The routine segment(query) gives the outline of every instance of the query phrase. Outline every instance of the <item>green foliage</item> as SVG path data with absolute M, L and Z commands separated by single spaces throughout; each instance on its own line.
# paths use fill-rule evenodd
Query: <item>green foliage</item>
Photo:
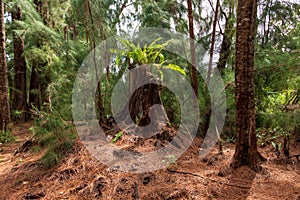
M 65 0 L 61 1 L 55 0 L 45 2 L 41 0 L 40 14 L 34 1 L 25 0 L 19 1 L 12 0 L 7 5 L 10 10 L 21 8 L 23 16 L 22 21 L 14 21 L 14 23 L 8 21 L 7 25 L 9 41 L 7 44 L 8 54 L 9 58 L 14 58 L 12 38 L 13 33 L 23 37 L 25 49 L 23 55 L 25 57 L 27 66 L 27 77 L 30 77 L 31 70 L 35 67 L 39 80 L 39 84 L 47 83 L 46 88 L 48 102 L 39 102 L 43 103 L 40 108 L 31 107 L 31 112 L 36 124 L 30 128 L 38 142 L 39 146 L 33 147 L 33 149 L 47 148 L 47 152 L 42 160 L 43 166 L 50 166 L 62 159 L 63 155 L 69 152 L 77 136 L 71 125 L 72 113 L 72 90 L 77 70 L 88 53 L 89 45 L 85 38 L 86 31 L 83 24 L 79 24 L 78 21 L 74 21 L 75 17 L 72 12 L 75 12 L 74 1 L 69 1 Z M 8 58 L 11 68 L 10 69 L 13 73 L 13 59 Z M 29 91 L 31 93 L 39 94 L 41 90 Z M 28 86 L 31 79 L 27 79 Z M 17 112 L 12 115 L 18 116 Z
M 174 94 L 167 88 L 163 88 L 161 92 L 161 99 L 165 110 L 172 127 L 179 127 L 179 126 L 181 122 L 181 113 L 180 106 L 178 100 Z
M 21 111 L 15 110 L 12 114 L 14 119 L 18 120 L 18 118 L 19 120 L 22 113 Z
M 21 165 L 23 163 L 23 159 L 21 158 L 20 158 L 16 161 L 16 165 Z
M 174 15 L 177 9 L 178 4 L 174 1 L 154 1 L 150 0 L 152 1 L 143 1 L 142 5 L 139 1 L 135 2 L 137 8 L 137 6 L 138 6 L 142 7 L 143 11 L 144 12 L 137 12 L 137 14 L 143 27 L 155 27 L 170 28 L 170 18 L 174 17 Z
M 178 72 L 185 76 L 186 76 L 186 71 L 185 73 L 184 69 L 180 68 L 178 65 L 172 64 L 170 64 L 166 66 L 161 67 L 165 69 L 170 69 Z
M 69 130 L 67 131 L 63 131 L 60 136 L 59 139 L 57 134 L 52 132 L 47 134 L 39 139 L 39 143 L 42 147 L 47 148 L 47 150 L 46 154 L 42 157 L 41 162 L 43 167 L 46 168 L 50 168 L 60 163 L 64 156 L 72 152 L 73 151 L 73 147 L 75 143 L 75 139 L 76 137 L 73 131 Z
M 164 51 L 166 47 L 171 41 L 160 44 L 161 38 L 157 38 L 149 44 L 145 44 L 141 47 L 143 45 L 136 44 L 132 41 L 125 39 L 118 39 L 124 48 L 121 50 L 112 49 L 111 51 L 116 54 L 116 65 L 121 69 L 120 73 L 122 73 L 122 67 L 128 67 L 126 68 L 135 67 L 144 64 L 151 64 L 153 72 L 151 73 L 156 73 L 159 75 L 160 81 L 164 81 L 163 69 L 167 69 L 172 70 L 186 76 L 186 71 L 181 66 L 177 65 L 172 62 L 176 56 L 169 54 Z M 171 120 L 171 125 L 177 127 L 180 123 L 180 107 L 178 101 L 173 93 L 168 89 L 163 87 L 161 94 L 161 98 L 169 119 Z M 174 82 L 174 84 L 178 84 L 177 80 L 169 80 Z M 115 76 L 118 80 L 121 76 Z M 169 57 L 171 59 L 165 59 Z M 130 64 L 127 64 L 129 60 Z M 179 84 L 178 87 L 182 87 Z M 136 119 L 137 122 L 140 119 Z
M 119 132 L 114 138 L 112 141 L 113 145 L 115 143 L 122 137 L 123 133 L 124 132 Z
M 14 11 L 17 7 L 21 8 L 23 15 L 23 21 L 6 22 L 7 36 L 7 55 L 10 74 L 14 74 L 13 63 L 13 34 L 24 37 L 25 47 L 24 56 L 26 60 L 28 77 L 33 67 L 37 69 L 41 83 L 45 82 L 47 75 L 51 80 L 47 86 L 47 92 L 50 100 L 49 105 L 42 105 L 41 109 L 34 108 L 32 111 L 36 125 L 30 129 L 38 140 L 39 144 L 38 148 L 49 149 L 41 161 L 45 167 L 51 167 L 58 163 L 66 153 L 70 152 L 76 136 L 71 126 L 72 114 L 72 90 L 77 71 L 90 50 L 100 42 L 117 32 L 122 33 L 126 29 L 142 27 L 164 27 L 183 33 L 188 33 L 187 9 L 184 1 L 166 0 L 133 1 L 101 0 L 88 1 L 82 0 L 73 1 L 61 0 L 47 1 L 47 6 L 43 7 L 41 14 L 37 12 L 36 6 L 32 0 L 13 0 L 6 2 L 6 8 L 8 12 Z M 260 10 L 257 23 L 257 30 L 255 70 L 255 92 L 257 116 L 257 134 L 260 145 L 279 142 L 286 135 L 293 136 L 300 123 L 299 111 L 285 111 L 287 105 L 299 104 L 300 73 L 299 62 L 300 42 L 299 5 L 282 1 L 264 0 L 259 2 Z M 111 51 L 116 55 L 110 69 L 109 77 L 101 77 L 100 84 L 104 102 L 105 116 L 111 116 L 111 108 L 110 99 L 115 85 L 127 70 L 143 64 L 151 64 L 155 72 L 161 75 L 161 82 L 164 78 L 163 69 L 169 69 L 179 73 L 189 78 L 187 61 L 164 50 L 171 41 L 163 43 L 160 37 L 149 44 L 138 43 L 121 37 L 118 41 L 124 49 Z M 227 101 L 227 114 L 222 136 L 225 141 L 230 142 L 235 141 L 235 110 L 234 69 L 235 59 L 234 48 L 232 46 L 223 78 L 225 83 L 233 83 L 226 89 Z M 200 1 L 193 1 L 195 24 L 199 29 L 195 30 L 195 41 L 199 41 L 206 50 L 210 46 L 212 17 L 208 12 L 206 17 L 202 10 L 205 4 Z M 160 96 L 172 126 L 178 126 L 180 122 L 180 106 L 176 97 L 169 89 L 163 88 Z M 223 0 L 219 18 L 222 22 L 228 16 L 232 26 L 227 34 L 234 38 L 236 17 L 234 13 L 236 2 L 231 0 Z M 199 75 L 199 107 L 202 115 L 207 111 L 210 101 L 205 82 Z M 12 142 L 14 138 L 10 132 L 0 133 L 0 142 Z M 20 111 L 14 111 L 11 116 L 19 119 Z M 220 38 L 224 35 L 225 29 L 221 22 Z M 112 142 L 116 142 L 122 135 L 120 131 Z M 13 76 L 11 75 L 10 88 L 13 88 Z M 175 86 L 181 87 L 176 80 L 172 80 Z M 172 162 L 172 158 L 166 158 L 165 162 Z M 41 90 L 31 91 L 38 94 Z M 201 118 L 201 123 L 205 123 L 205 119 Z M 126 12 L 121 9 L 125 6 Z M 29 77 L 27 81 L 29 87 Z
M 175 156 L 173 155 L 168 155 L 163 161 L 162 159 L 162 163 L 166 166 L 168 170 L 172 170 L 170 171 L 176 170 L 177 164 L 176 160 L 177 160 Z
M 37 149 L 42 148 L 46 148 L 47 150 L 46 154 L 42 157 L 41 161 L 43 168 L 50 168 L 54 166 L 59 163 L 64 156 L 72 152 L 75 141 L 77 137 L 73 125 L 69 122 L 63 120 L 62 113 L 57 112 L 49 113 L 42 111 L 35 110 L 36 117 L 35 122 L 36 120 L 36 126 L 30 128 L 34 135 L 37 140 L 39 146 L 35 148 Z
M 60 162 L 65 155 L 72 152 L 73 150 L 73 145 L 74 145 L 73 141 L 67 140 L 65 141 L 61 141 L 52 145 L 48 150 L 41 160 L 42 166 L 47 169 L 51 168 L 55 166 L 60 163 Z
M 142 47 L 141 48 L 140 44 L 136 44 L 133 42 L 129 40 L 121 38 L 118 39 L 124 48 L 124 50 L 113 50 L 111 51 L 118 54 L 118 55 L 116 59 L 116 64 L 118 65 L 123 64 L 119 62 L 124 58 L 127 59 L 131 59 L 132 64 L 133 66 L 137 65 L 148 64 L 152 64 L 154 63 L 162 65 L 166 62 L 162 53 L 163 49 L 170 43 L 168 42 L 167 42 L 163 44 L 158 44 L 156 43 L 162 39 L 160 38 L 159 38 L 155 40 L 150 44 L 146 44 Z
M 10 143 L 15 141 L 15 137 L 13 135 L 10 131 L 0 131 L 0 143 Z
M 293 3 L 270 0 L 268 0 L 259 5 L 262 9 L 258 21 L 259 27 L 263 27 L 258 32 L 258 38 L 256 46 L 255 73 L 255 90 L 256 98 L 257 120 L 256 118 L 258 142 L 260 145 L 271 144 L 281 144 L 283 138 L 287 136 L 294 137 L 296 131 L 299 126 L 299 110 L 288 110 L 288 106 L 300 104 L 298 97 L 299 90 L 299 74 L 300 76 L 299 65 L 300 60 L 299 53 L 300 46 L 299 43 L 300 36 L 299 27 L 299 5 Z M 282 21 L 283 17 L 286 20 Z
M 230 68 L 226 68 L 224 72 L 223 79 L 226 89 L 225 88 L 226 96 L 226 109 L 227 107 L 226 113 L 225 122 L 221 135 L 221 137 L 224 141 L 229 142 L 235 142 L 236 137 L 235 128 L 236 119 L 236 115 L 235 110 L 236 112 L 235 97 L 235 85 L 234 81 L 235 79 L 234 70 Z
M 58 163 L 59 165 L 59 157 L 56 153 L 52 151 L 48 151 L 43 157 L 41 160 L 41 162 L 43 166 L 45 169 L 49 169 L 57 165 Z
M 273 145 L 276 144 L 280 144 L 282 143 L 278 140 L 282 137 L 282 132 L 277 130 L 278 129 L 274 129 L 262 127 L 256 130 L 257 136 L 258 141 L 257 142 L 259 146 L 263 146 L 271 144 Z
M 34 146 L 30 148 L 31 151 L 35 153 L 37 153 L 41 151 L 42 149 L 38 146 Z

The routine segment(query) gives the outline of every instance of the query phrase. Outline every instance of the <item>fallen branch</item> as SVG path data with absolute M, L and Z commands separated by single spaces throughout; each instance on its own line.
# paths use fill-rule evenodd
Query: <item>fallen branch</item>
M 16 149 L 13 154 L 14 156 L 18 154 L 19 153 L 24 152 L 22 151 L 26 152 L 33 143 L 33 135 L 31 138 L 26 140 L 22 145 L 22 146 Z
M 300 154 L 296 155 L 293 155 L 288 157 L 288 159 L 295 157 L 296 157 L 297 161 L 299 161 L 300 163 Z
M 220 183 L 231 187 L 235 187 L 243 189 L 251 189 L 251 187 L 244 186 L 240 186 L 226 183 L 225 182 L 213 179 L 203 176 L 193 173 L 190 172 L 176 171 L 177 170 L 173 171 L 169 170 L 170 172 L 182 174 L 189 175 L 202 178 L 202 179 L 206 179 L 210 181 Z

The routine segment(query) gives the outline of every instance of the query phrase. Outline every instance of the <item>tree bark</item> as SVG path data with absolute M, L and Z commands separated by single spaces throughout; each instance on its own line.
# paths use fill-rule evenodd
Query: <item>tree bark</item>
M 210 53 L 210 57 L 208 69 L 207 78 L 207 84 L 209 84 L 212 70 L 213 59 L 214 51 L 215 42 L 216 34 L 216 27 L 218 19 L 218 15 L 219 11 L 220 0 L 217 0 L 216 9 L 215 9 L 213 25 L 213 29 L 211 43 Z
M 35 106 L 39 111 L 41 107 L 40 104 L 40 89 L 39 73 L 37 71 L 37 67 L 34 65 L 33 65 L 31 73 L 30 83 L 29 96 L 29 107 L 30 109 L 34 109 Z
M 208 87 L 205 87 L 204 88 L 204 98 L 206 106 L 206 108 L 202 117 L 202 124 L 200 128 L 201 133 L 200 134 L 198 133 L 199 136 L 205 137 L 208 130 L 211 117 L 212 110 L 211 109 L 211 105 L 210 98 L 209 94 Z M 214 52 L 215 41 L 216 33 L 216 29 L 218 18 L 219 12 L 220 0 L 217 0 L 216 8 L 214 14 L 213 29 L 211 42 L 210 55 L 209 63 L 208 67 L 208 71 L 206 79 L 206 82 L 207 86 L 209 85 L 211 75 L 212 71 L 213 58 Z M 212 8 L 213 8 L 213 4 L 211 3 Z
M 149 116 L 151 106 L 155 105 L 156 104 L 162 104 L 160 97 L 160 94 L 161 86 L 154 84 L 148 84 L 144 85 L 136 90 L 137 91 L 131 91 L 135 84 L 136 85 L 140 85 L 140 82 L 150 82 L 151 77 L 149 77 L 147 69 L 140 69 L 139 72 L 138 76 L 130 76 L 130 93 L 134 93 L 130 99 L 129 104 L 129 109 L 131 117 L 134 121 L 136 120 L 137 125 L 141 126 L 145 126 L 149 124 L 150 122 L 150 114 Z M 156 122 L 156 127 L 158 127 L 158 122 Z
M 92 48 L 93 52 L 93 62 L 96 74 L 97 81 L 98 81 L 97 85 L 96 102 L 97 108 L 96 108 L 98 115 L 99 124 L 101 125 L 104 121 L 105 116 L 104 103 L 102 95 L 102 90 L 100 80 L 100 71 L 98 74 L 98 70 L 99 70 L 96 63 L 97 63 L 96 56 L 96 40 L 94 36 L 92 36 L 91 41 Z M 85 2 L 88 10 L 88 16 L 89 16 L 92 29 L 92 33 L 93 35 L 96 33 L 94 20 L 90 3 L 90 1 L 88 0 Z
M 7 130 L 7 126 L 10 121 L 10 111 L 8 95 L 8 75 L 6 59 L 6 39 L 5 34 L 4 13 L 4 4 L 3 0 L 0 0 L 0 51 L 0 131 L 5 131 Z
M 39 109 L 43 109 L 51 111 L 50 110 L 50 98 L 49 93 L 47 89 L 51 82 L 51 68 L 47 68 L 47 62 L 37 62 L 34 67 L 33 65 L 31 76 L 30 87 L 30 94 L 29 101 L 31 108 L 34 106 Z M 46 1 L 34 0 L 34 3 L 38 12 L 43 20 L 44 24 L 48 26 L 49 28 L 48 20 L 49 14 L 48 1 Z M 42 43 L 42 41 L 38 41 L 37 44 L 37 48 L 41 47 Z
M 24 40 L 22 36 L 19 36 L 13 33 L 14 58 L 14 88 L 13 97 L 12 108 L 17 111 L 21 111 L 21 115 L 17 118 L 20 118 L 14 120 L 19 120 L 26 121 L 27 119 L 28 111 L 27 100 L 26 79 L 26 64 L 25 59 L 23 55 L 24 49 Z M 22 12 L 20 8 L 18 7 L 12 14 L 12 19 L 13 21 L 17 20 L 21 21 L 22 19 Z
M 230 52 L 232 44 L 232 39 L 234 34 L 233 27 L 233 22 L 232 17 L 234 10 L 234 6 L 230 3 L 228 16 L 225 16 L 226 21 L 225 24 L 225 28 L 223 36 L 223 38 L 221 46 L 219 61 L 218 62 L 217 67 L 223 77 L 224 74 L 224 70 L 225 70 L 228 58 L 230 56 Z
M 34 110 L 35 108 L 39 110 L 41 109 L 41 105 L 40 88 L 40 76 L 39 69 L 38 69 L 40 65 L 39 63 L 34 63 L 31 70 L 30 82 L 29 93 L 29 108 L 30 110 Z M 36 7 L 38 13 L 41 14 L 42 12 L 42 2 L 38 0 L 34 0 L 34 3 Z M 37 47 L 41 46 L 40 45 L 38 41 Z
M 197 71 L 196 55 L 195 44 L 194 23 L 192 3 L 192 0 L 187 0 L 188 8 L 188 12 L 189 28 L 190 44 L 191 58 L 192 66 L 190 67 L 191 79 L 192 87 L 195 93 L 197 98 L 198 98 L 198 76 Z
M 162 87 L 161 83 L 149 74 L 154 74 L 155 72 L 150 70 L 152 68 L 144 67 L 143 65 L 137 66 L 139 68 L 137 71 L 133 71 L 136 66 L 129 65 L 129 70 L 131 70 L 129 76 L 129 94 L 131 95 L 124 106 L 119 112 L 117 116 L 118 121 L 123 123 L 127 130 L 134 130 L 135 133 L 139 133 L 144 137 L 148 137 L 150 133 L 155 133 L 155 131 L 159 131 L 165 124 L 169 122 L 168 117 L 164 108 L 162 106 L 162 110 L 157 110 L 155 109 L 151 110 L 152 106 L 158 105 L 162 105 L 161 94 Z M 132 129 L 132 121 L 138 126 L 137 129 Z M 147 126 L 150 124 L 151 122 L 151 126 Z
M 233 159 L 232 166 L 236 168 L 246 164 L 256 171 L 260 170 L 259 161 L 259 154 L 257 150 L 257 144 L 255 114 L 254 89 L 254 47 L 255 31 L 256 9 L 257 5 L 255 0 L 238 0 L 237 22 L 236 45 L 236 69 L 235 73 L 236 89 L 235 95 L 236 105 L 236 125 L 237 141 L 235 153 Z

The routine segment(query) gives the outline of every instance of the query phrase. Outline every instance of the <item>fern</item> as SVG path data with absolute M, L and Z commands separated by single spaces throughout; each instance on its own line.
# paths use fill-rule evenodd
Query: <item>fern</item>
M 185 73 L 184 69 L 180 68 L 178 65 L 172 64 L 170 64 L 166 66 L 163 66 L 164 69 L 170 69 L 178 72 L 185 76 L 186 76 L 186 71 Z

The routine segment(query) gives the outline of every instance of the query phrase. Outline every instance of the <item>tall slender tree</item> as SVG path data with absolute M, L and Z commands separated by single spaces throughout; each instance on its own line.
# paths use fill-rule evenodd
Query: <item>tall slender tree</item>
M 10 110 L 8 96 L 9 98 L 8 89 L 8 75 L 6 59 L 6 48 L 5 50 L 6 44 L 5 34 L 4 9 L 4 4 L 3 0 L 0 0 L 0 131 L 5 131 L 10 120 Z
M 260 169 L 259 164 L 259 154 L 257 150 L 257 143 L 256 130 L 254 92 L 254 50 L 255 28 L 255 24 L 257 8 L 257 4 L 256 0 L 238 0 L 237 21 L 236 46 L 236 69 L 235 73 L 236 89 L 235 99 L 236 101 L 236 125 L 237 141 L 235 153 L 233 158 L 232 167 L 238 167 L 244 165 L 248 165 L 256 171 Z
M 100 125 L 103 121 L 104 117 L 104 109 L 102 93 L 100 80 L 99 73 L 97 67 L 96 55 L 96 51 L 94 51 L 93 54 L 93 64 L 96 72 L 97 82 L 98 80 L 97 87 L 97 92 L 96 96 L 97 100 L 96 100 L 99 119 Z M 90 20 L 90 23 L 93 36 L 91 37 L 91 41 L 92 49 L 95 49 L 96 47 L 96 39 L 95 34 L 96 36 L 95 24 L 92 11 L 90 2 L 89 0 L 85 0 L 85 6 L 87 10 L 87 17 L 86 15 L 87 21 Z M 103 33 L 101 34 L 104 34 L 104 30 L 103 29 L 101 21 L 100 23 L 100 27 Z M 102 37 L 101 39 L 103 39 Z M 88 33 L 88 30 L 87 31 Z
M 21 111 L 20 120 L 25 121 L 27 120 L 27 115 L 28 111 L 27 100 L 26 79 L 26 64 L 25 59 L 23 55 L 24 51 L 24 41 L 23 37 L 18 35 L 14 33 L 13 35 L 14 57 L 14 88 L 13 97 L 12 108 L 17 111 Z M 22 20 L 22 11 L 20 7 L 18 7 L 13 10 L 12 14 L 12 18 L 13 22 Z
M 209 63 L 208 66 L 208 70 L 206 80 L 206 84 L 208 84 L 209 85 L 212 72 L 213 59 L 215 43 L 216 41 L 216 34 L 219 11 L 220 4 L 220 0 L 217 0 L 216 5 L 216 9 L 213 8 L 213 5 L 211 1 L 210 3 L 214 12 L 213 28 L 211 40 L 210 55 Z M 206 108 L 203 117 L 203 121 L 201 129 L 203 136 L 205 136 L 208 130 L 209 126 L 209 124 L 212 112 L 211 108 L 210 99 L 208 93 L 208 89 L 205 87 L 204 89 L 206 93 L 204 98 L 206 103 Z
M 40 86 L 40 76 L 38 72 L 39 63 L 34 63 L 33 67 L 32 65 L 30 80 L 29 95 L 29 108 L 32 109 L 35 107 L 35 108 L 40 109 L 41 107 L 41 98 L 39 93 L 40 93 L 39 91 L 41 87 Z M 37 12 L 40 13 L 41 13 L 42 3 L 41 1 L 35 0 L 34 1 L 34 3 L 36 7 Z M 40 47 L 40 45 L 38 42 L 37 47 Z
M 32 66 L 30 82 L 29 104 L 31 109 L 35 108 L 49 110 L 51 106 L 50 103 L 50 95 L 47 87 L 51 84 L 51 67 L 49 67 L 49 59 L 40 59 L 35 61 L 34 65 Z M 49 25 L 49 2 L 47 1 L 34 0 L 34 4 L 38 13 L 43 21 L 45 28 L 55 28 L 55 23 Z M 36 42 L 36 47 L 39 49 L 43 49 L 47 44 L 47 38 L 42 34 Z
M 211 75 L 212 70 L 213 58 L 214 52 L 214 48 L 216 40 L 216 31 L 218 18 L 219 12 L 220 0 L 217 0 L 216 7 L 215 11 L 214 12 L 213 29 L 211 43 L 210 53 L 210 57 L 208 69 L 207 78 L 207 83 L 209 83 Z
M 233 36 L 235 32 L 234 26 L 234 22 L 233 18 L 235 17 L 234 14 L 234 2 L 232 1 L 230 1 L 228 7 L 228 13 L 226 14 L 225 12 L 221 12 L 223 15 L 225 19 L 225 26 L 224 31 L 222 34 L 223 37 L 221 45 L 219 60 L 217 66 L 218 69 L 222 75 L 224 75 L 224 71 L 226 67 L 227 61 L 231 53 L 231 49 L 233 38 Z
M 41 100 L 41 104 L 42 108 L 44 108 L 48 109 L 50 106 L 50 95 L 48 90 L 47 89 L 48 87 L 51 83 L 51 67 L 47 66 L 48 64 L 48 62 L 40 62 L 38 65 L 43 74 L 40 74 L 39 77 L 40 81 L 40 85 L 39 89 L 40 89 Z M 54 24 L 49 24 L 49 5 L 47 0 L 41 1 L 39 1 L 35 0 L 34 3 L 35 3 L 37 7 L 37 11 L 38 11 L 44 23 L 47 27 L 50 27 L 52 25 L 54 29 Z M 37 46 L 43 46 L 43 39 L 42 41 L 38 41 Z
M 187 0 L 188 8 L 188 15 L 189 27 L 190 45 L 191 56 L 192 66 L 190 67 L 191 79 L 192 87 L 197 97 L 198 97 L 198 80 L 196 64 L 196 58 L 195 41 L 194 24 L 193 9 L 192 0 Z
M 31 74 L 30 82 L 29 97 L 29 104 L 30 109 L 33 109 L 33 107 L 37 107 L 35 108 L 40 109 L 40 97 L 39 92 L 40 84 L 38 71 L 37 66 L 33 65 L 32 67 Z

